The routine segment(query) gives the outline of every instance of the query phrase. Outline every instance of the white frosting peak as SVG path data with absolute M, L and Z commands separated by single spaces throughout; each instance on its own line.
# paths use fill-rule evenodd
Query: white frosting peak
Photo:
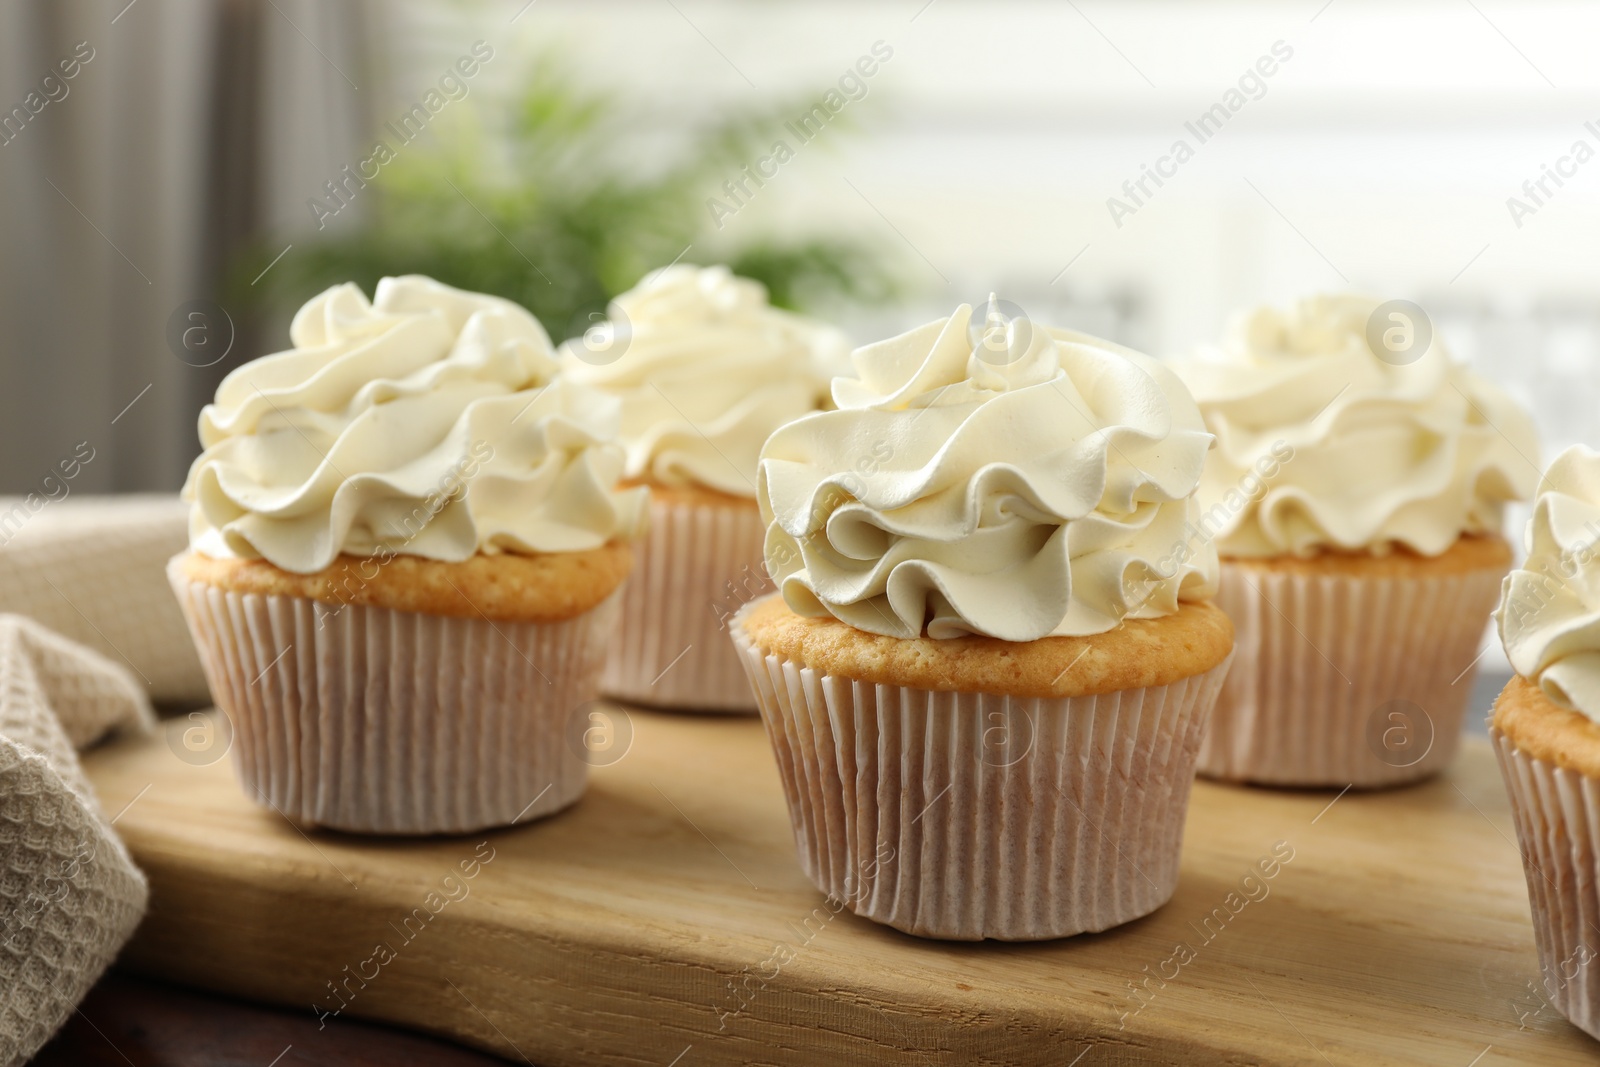
M 481 551 L 556 552 L 588 549 L 636 533 L 643 520 L 643 495 L 614 491 L 622 469 L 622 450 L 612 443 L 619 414 L 614 399 L 554 378 L 559 365 L 546 334 L 532 315 L 513 303 L 414 276 L 382 279 L 371 303 L 355 285 L 339 285 L 310 300 L 296 315 L 291 328 L 292 349 L 247 363 L 229 374 L 199 419 L 203 453 L 192 465 L 183 493 L 191 502 L 191 544 L 215 557 L 264 558 L 283 569 L 307 574 L 324 568 L 339 554 L 370 555 L 384 551 L 457 562 Z
M 836 329 L 770 306 L 761 284 L 732 274 L 726 267 L 701 268 L 680 263 L 648 274 L 635 288 L 613 300 L 607 323 L 562 345 L 566 375 L 616 395 L 622 402 L 621 440 L 627 452 L 626 476 L 668 486 L 698 485 L 740 496 L 755 496 L 756 464 L 762 443 L 780 425 L 823 406 L 829 377 L 842 370 L 848 346 Z
M 838 410 L 813 414 L 778 429 L 762 450 L 758 498 L 768 523 L 767 566 L 793 611 L 807 615 L 830 614 L 860 629 L 896 637 L 984 634 L 1012 641 L 1109 631 L 1123 619 L 1171 615 L 1180 601 L 1211 596 L 1217 580 L 1216 550 L 1191 527 L 1193 495 L 1210 441 L 1192 400 L 1172 372 L 1147 357 L 1085 335 L 1042 327 L 1023 318 L 974 320 L 972 307 L 963 305 L 951 316 L 853 353 L 858 377 L 832 383 Z
M 1600 453 L 1578 445 L 1559 455 L 1541 480 L 1526 536 L 1527 559 L 1522 567 L 1509 573 L 1502 586 L 1502 599 L 1495 616 L 1509 660 L 1518 674 L 1537 683 L 1550 700 L 1600 722 Z
M 1500 389 L 1450 359 L 1439 338 L 1400 359 L 1378 357 L 1368 343 L 1368 323 L 1381 304 L 1374 298 L 1349 295 L 1304 299 L 1285 312 L 1263 307 L 1237 318 L 1223 342 L 1173 366 L 1191 390 L 1218 442 L 1198 496 L 1224 556 L 1310 555 L 1325 549 L 1385 552 L 1398 543 L 1428 556 L 1444 552 L 1464 534 L 1500 531 L 1505 502 L 1530 497 L 1536 478 L 1537 439 L 1530 417 Z

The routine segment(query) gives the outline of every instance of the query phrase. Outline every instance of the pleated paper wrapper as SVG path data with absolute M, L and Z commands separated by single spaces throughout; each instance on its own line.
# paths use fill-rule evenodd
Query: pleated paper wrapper
M 774 590 L 762 560 L 765 529 L 753 500 L 748 507 L 686 504 L 652 499 L 650 528 L 646 538 L 636 545 L 636 565 L 624 585 L 622 614 L 603 677 L 603 693 L 630 702 L 706 712 L 753 713 L 756 709 L 748 680 L 727 635 L 728 622 L 739 607 Z
M 1490 735 L 1509 794 L 1525 870 L 1544 991 L 1552 1003 L 1572 1024 L 1600 1039 L 1600 780 L 1544 762 L 1518 749 L 1509 738 L 1491 726 Z
M 732 630 L 757 696 L 788 801 L 801 865 L 814 884 L 832 900 L 867 918 L 918 936 L 954 940 L 1037 940 L 1103 930 L 1150 913 L 1169 900 L 1177 885 L 1182 835 L 1201 736 L 1228 664 L 1165 686 L 1062 699 L 1023 699 L 869 684 L 821 674 L 756 647 L 736 619 Z
M 189 624 L 218 707 L 231 721 L 235 767 L 246 794 L 298 824 L 377 834 L 460 833 L 539 818 L 573 804 L 585 789 L 588 764 L 569 737 L 585 725 L 584 708 L 596 698 L 605 649 L 620 602 L 616 594 L 588 613 L 559 623 L 525 623 L 444 617 L 355 605 L 330 605 L 307 598 L 242 594 L 184 578 L 179 556 L 167 573 Z
M 1498 598 L 1503 570 L 1489 569 L 1444 577 L 1360 579 L 1346 576 L 1279 573 L 1224 562 L 1217 603 L 1235 623 L 1235 661 L 1223 687 L 1200 756 L 1199 773 L 1207 777 L 1288 786 L 1381 787 L 1422 779 L 1442 769 L 1456 753 L 1484 629 Z

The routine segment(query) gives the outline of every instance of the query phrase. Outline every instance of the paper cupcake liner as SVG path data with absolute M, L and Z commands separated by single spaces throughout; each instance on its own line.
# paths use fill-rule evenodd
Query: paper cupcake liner
M 1490 735 L 1510 798 L 1525 869 L 1544 993 L 1565 1017 L 1589 1034 L 1600 1039 L 1600 858 L 1600 781 L 1544 762 L 1519 750 L 1505 735 L 1491 726 Z
M 636 547 L 636 566 L 624 585 L 622 616 L 606 661 L 601 690 L 609 696 L 635 703 L 713 712 L 751 713 L 756 710 L 749 683 L 726 633 L 730 616 L 745 604 L 774 590 L 763 563 L 765 528 L 753 501 L 749 507 L 681 504 L 652 500 L 650 532 Z
M 1441 770 L 1456 753 L 1484 628 L 1498 599 L 1502 571 L 1483 570 L 1450 577 L 1361 579 L 1344 576 L 1276 573 L 1224 563 L 1217 603 L 1235 624 L 1235 663 L 1223 686 L 1200 756 L 1201 776 L 1287 786 L 1378 787 L 1419 780 Z
M 869 684 L 823 674 L 757 648 L 735 620 L 733 635 L 755 691 L 788 801 L 801 867 L 833 905 L 917 936 L 956 940 L 1038 940 L 1106 929 L 1150 913 L 1170 899 L 1178 881 L 1181 840 L 1200 740 L 1228 663 L 1167 686 L 1063 699 L 1023 699 Z
M 596 698 L 605 645 L 618 609 L 617 595 L 576 619 L 546 624 L 461 619 L 354 605 L 336 606 L 300 597 L 245 595 L 183 578 L 176 559 L 167 571 L 199 650 L 216 704 L 232 721 L 234 763 L 246 794 L 298 824 L 381 834 L 456 833 L 532 820 L 576 802 L 586 784 L 587 762 L 569 745 L 568 730 L 582 704 Z

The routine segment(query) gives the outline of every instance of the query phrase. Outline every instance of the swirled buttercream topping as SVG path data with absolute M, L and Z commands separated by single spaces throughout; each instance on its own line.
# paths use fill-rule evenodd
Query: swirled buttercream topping
M 557 378 L 558 362 L 545 331 L 527 311 L 504 299 L 460 291 L 422 277 L 383 278 L 372 302 L 352 283 L 331 288 L 301 307 L 291 326 L 292 349 L 244 364 L 228 375 L 200 416 L 201 453 L 190 469 L 183 496 L 191 502 L 191 544 L 206 556 L 263 558 L 286 571 L 317 572 L 341 554 L 401 553 L 452 562 L 499 551 L 534 553 L 586 550 L 635 533 L 643 521 L 643 493 L 616 491 L 624 456 L 614 442 L 619 412 L 614 398 Z
M 1015 641 L 1106 632 L 1125 618 L 1152 618 L 1177 612 L 1180 600 L 1203 599 L 1215 591 L 1218 565 L 1214 548 L 1193 530 L 1193 496 L 1211 439 L 1186 389 L 1168 369 L 1145 356 L 1085 335 L 991 314 L 974 323 L 971 306 L 903 335 L 856 350 L 852 358 L 859 377 L 833 381 L 836 408 L 799 419 L 774 432 L 761 453 L 758 500 L 768 524 L 766 563 L 790 607 L 800 615 L 832 615 L 859 629 L 894 637 L 984 635 Z
M 1451 360 L 1436 334 L 1422 351 L 1380 358 L 1368 343 L 1369 322 L 1381 306 L 1376 299 L 1344 294 L 1303 299 L 1285 312 L 1265 307 L 1236 318 L 1223 342 L 1173 366 L 1192 392 L 1217 442 L 1199 492 L 1207 532 L 1216 536 L 1221 554 L 1234 557 L 1309 556 L 1323 550 L 1388 552 L 1397 543 L 1425 555 L 1438 555 L 1464 534 L 1501 531 L 1505 502 L 1530 497 L 1536 478 L 1537 439 L 1530 417 L 1499 388 Z
M 1545 695 L 1558 705 L 1578 711 L 1600 723 L 1600 453 L 1578 445 L 1559 455 L 1541 480 L 1526 535 L 1527 562 L 1506 577 L 1495 619 L 1509 659 L 1517 673 L 1538 684 Z
M 607 323 L 563 345 L 565 372 L 575 380 L 607 390 L 622 400 L 621 440 L 627 452 L 626 476 L 665 486 L 697 485 L 748 498 L 755 495 L 756 465 L 762 444 L 777 427 L 824 405 L 830 377 L 843 372 L 849 346 L 837 330 L 769 305 L 761 284 L 732 274 L 727 268 L 675 265 L 648 274 L 637 287 L 613 300 Z

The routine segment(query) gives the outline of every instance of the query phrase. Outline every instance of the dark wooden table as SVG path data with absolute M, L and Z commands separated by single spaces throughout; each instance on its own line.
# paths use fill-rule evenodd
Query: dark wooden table
M 504 1067 L 505 1061 L 424 1036 L 343 1019 L 333 1020 L 323 1029 L 310 1011 L 294 1012 L 205 995 L 114 971 L 100 982 L 54 1040 L 31 1063 L 35 1067 L 381 1067 Z

